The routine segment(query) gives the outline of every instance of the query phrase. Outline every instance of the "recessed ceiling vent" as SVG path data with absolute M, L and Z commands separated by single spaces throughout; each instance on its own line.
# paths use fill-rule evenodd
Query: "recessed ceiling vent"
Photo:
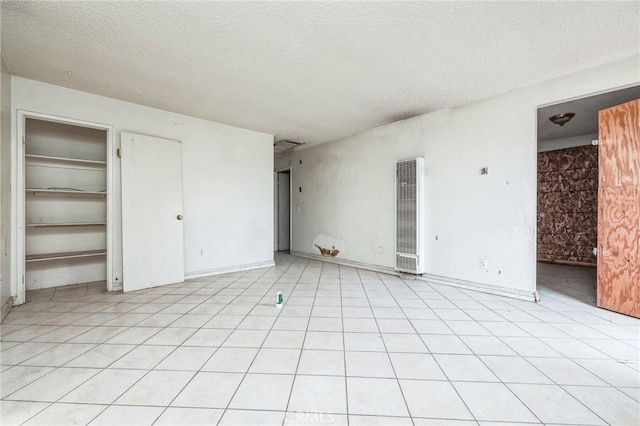
M 283 139 L 285 140 L 281 140 L 274 142 L 274 149 L 275 153 L 281 153 L 285 152 L 290 151 L 302 145 L 304 145 L 304 143 Z

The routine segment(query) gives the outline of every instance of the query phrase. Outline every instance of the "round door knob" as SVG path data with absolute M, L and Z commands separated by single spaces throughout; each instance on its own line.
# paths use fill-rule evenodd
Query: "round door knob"
M 182 220 L 183 218 L 184 217 L 180 214 L 178 215 L 177 216 L 177 220 Z

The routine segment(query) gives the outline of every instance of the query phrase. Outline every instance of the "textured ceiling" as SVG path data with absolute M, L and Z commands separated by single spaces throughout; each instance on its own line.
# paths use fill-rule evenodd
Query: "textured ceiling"
M 349 2 L 2 2 L 2 52 L 12 74 L 132 102 L 273 134 L 279 139 L 284 138 L 309 143 L 318 143 L 344 137 L 379 125 L 431 111 L 456 106 L 639 53 L 640 39 L 640 2 Z
M 596 133 L 598 132 L 598 111 L 607 108 L 633 100 L 640 98 L 640 85 L 628 88 L 574 100 L 538 109 L 538 128 L 537 132 L 539 142 L 544 141 L 571 137 Z M 562 126 L 552 123 L 548 118 L 559 113 L 572 112 L 576 115 L 569 122 Z

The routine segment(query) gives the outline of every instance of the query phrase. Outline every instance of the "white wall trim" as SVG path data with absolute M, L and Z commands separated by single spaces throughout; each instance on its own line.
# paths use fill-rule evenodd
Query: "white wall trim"
M 528 291 L 490 285 L 476 282 L 450 278 L 428 274 L 423 274 L 420 276 L 415 276 L 417 280 L 422 280 L 429 283 L 445 285 L 460 288 L 501 296 L 534 302 L 539 300 L 538 299 L 537 291 Z
M 537 105 L 537 108 L 544 108 L 563 103 L 570 102 L 586 98 L 608 93 L 615 91 L 622 90 L 634 87 L 638 85 L 638 81 L 632 81 L 634 82 L 623 84 L 619 84 L 609 88 L 594 90 L 571 96 L 565 96 L 558 99 L 540 104 Z M 590 70 L 590 69 L 579 71 L 547 81 L 557 80 L 563 78 L 570 78 L 575 75 Z M 621 62 L 632 58 L 634 56 L 617 61 L 614 62 Z M 613 61 L 607 64 L 603 64 L 603 66 L 611 65 Z M 599 68 L 598 66 L 593 68 Z
M 329 263 L 331 263 L 363 269 L 397 276 L 401 276 L 402 274 L 394 269 L 393 268 L 369 264 L 337 258 L 333 258 L 320 255 L 296 251 L 291 251 L 290 254 L 295 256 L 317 260 Z
M 453 279 L 429 274 L 415 275 L 401 273 L 392 268 L 368 264 L 336 258 L 329 258 L 325 256 L 294 251 L 292 250 L 291 255 L 337 264 L 354 267 L 401 277 L 404 279 L 411 279 L 424 281 L 429 283 L 445 285 L 460 288 L 501 296 L 529 301 L 539 301 L 536 290 L 532 292 L 489 285 L 475 282 Z
M 114 136 L 113 127 L 106 124 L 104 128 L 107 132 L 106 179 L 106 202 L 107 206 L 106 243 L 107 252 L 106 259 L 106 291 L 115 291 L 120 289 L 115 288 L 113 280 L 114 275 L 113 266 L 113 235 L 116 229 L 114 225 L 114 187 L 113 164 L 115 159 L 114 155 L 113 142 Z
M 190 279 L 235 272 L 237 272 L 275 266 L 275 262 L 272 260 L 268 261 L 227 267 L 223 267 L 197 271 L 189 272 L 185 272 L 185 279 Z
M 9 297 L 2 307 L 1 309 L 0 318 L 0 323 L 4 320 L 11 310 L 13 306 L 13 297 Z

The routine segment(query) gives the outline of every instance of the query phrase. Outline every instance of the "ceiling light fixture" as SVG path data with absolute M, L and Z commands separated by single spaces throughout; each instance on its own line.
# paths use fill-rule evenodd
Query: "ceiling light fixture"
M 549 120 L 555 124 L 562 126 L 571 120 L 575 115 L 575 113 L 569 112 L 565 112 L 567 113 L 562 113 L 554 115 L 549 118 Z

